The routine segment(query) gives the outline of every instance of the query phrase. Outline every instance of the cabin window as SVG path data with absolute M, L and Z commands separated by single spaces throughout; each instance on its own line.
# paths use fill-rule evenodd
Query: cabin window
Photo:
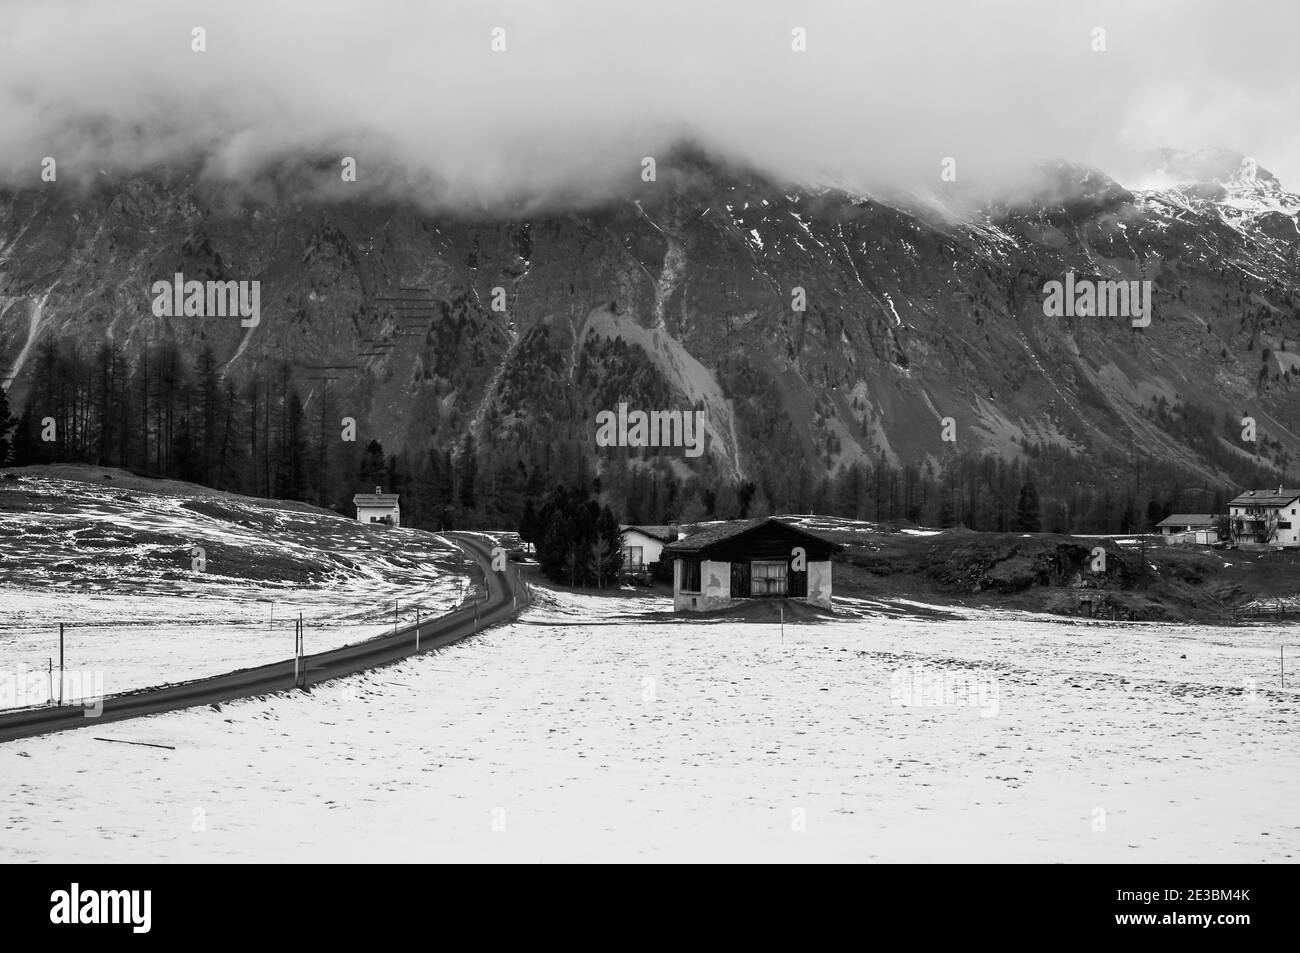
M 628 546 L 622 548 L 623 564 L 625 568 L 635 567 L 640 568 L 643 564 L 643 547 L 639 546 Z
M 781 597 L 788 594 L 788 564 L 784 561 L 754 561 L 750 563 L 751 571 L 751 589 L 753 597 Z
M 682 562 L 681 579 L 681 592 L 701 592 L 701 563 L 697 561 L 684 561 Z

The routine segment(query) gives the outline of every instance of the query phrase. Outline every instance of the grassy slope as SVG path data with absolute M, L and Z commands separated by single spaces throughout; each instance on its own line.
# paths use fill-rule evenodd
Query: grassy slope
M 422 581 L 431 573 L 464 573 L 468 562 L 461 552 L 422 532 L 362 524 L 308 504 L 244 497 L 185 483 L 137 477 L 117 469 L 77 466 L 43 466 L 0 470 L 0 583 L 40 586 L 56 579 L 65 584 L 138 593 L 150 590 L 209 588 L 249 583 L 302 587 L 331 586 L 371 579 L 378 584 Z M 207 565 L 202 573 L 192 570 L 191 547 L 204 548 Z
M 483 573 L 460 549 L 428 532 L 360 523 L 304 504 L 239 496 L 181 483 L 152 480 L 102 468 L 57 466 L 0 470 L 0 707 L 41 704 L 54 682 L 40 677 L 39 695 L 16 691 L 14 673 L 45 674 L 59 646 L 60 627 L 65 626 L 69 671 L 93 674 L 107 694 L 196 678 L 285 659 L 291 655 L 296 622 L 303 621 L 305 650 L 312 653 L 376 637 L 401 624 L 450 611 L 464 595 L 477 596 Z M 207 566 L 195 569 L 191 550 L 202 546 Z M 82 693 L 80 681 L 69 694 Z

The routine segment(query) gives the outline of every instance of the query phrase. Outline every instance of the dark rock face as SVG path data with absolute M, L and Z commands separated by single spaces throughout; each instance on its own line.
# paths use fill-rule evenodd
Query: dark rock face
M 1276 241 L 1294 243 L 1300 239 L 1300 229 L 1297 225 L 1297 217 L 1279 212 L 1265 212 L 1258 216 L 1256 223 L 1260 233 Z
M 1217 158 L 1207 187 L 1132 192 L 1097 172 L 1061 164 L 1033 204 L 993 209 L 972 223 L 952 221 L 929 206 L 910 208 L 826 190 L 793 189 L 686 153 L 625 201 L 582 211 L 479 221 L 429 215 L 416 207 L 298 199 L 236 203 L 221 189 L 174 171 L 98 185 L 85 194 L 62 188 L 0 194 L 0 376 L 18 407 L 30 389 L 35 345 L 51 336 L 86 344 L 113 339 L 131 356 L 155 341 L 175 341 L 185 354 L 212 346 L 225 377 L 237 383 L 286 360 L 310 411 L 321 367 L 334 368 L 333 400 L 386 448 L 448 446 L 471 430 L 481 447 L 506 442 L 537 458 L 565 440 L 593 455 L 594 414 L 617 405 L 705 410 L 709 440 L 704 458 L 673 463 L 706 474 L 754 479 L 804 463 L 818 474 L 858 460 L 940 465 L 955 445 L 942 439 L 942 418 L 954 418 L 957 449 L 1018 453 L 1023 440 L 1084 453 L 1138 447 L 1213 477 L 1222 473 L 1201 436 L 1161 421 L 1155 405 L 1195 401 L 1213 422 L 1249 411 L 1266 424 L 1276 452 L 1297 456 L 1297 393 L 1286 363 L 1260 363 L 1260 353 L 1300 351 L 1297 202 L 1266 170 Z M 1044 317 L 1043 285 L 1070 272 L 1099 280 L 1151 280 L 1154 313 L 1149 327 L 1136 331 L 1124 317 Z M 154 317 L 149 286 L 180 272 L 188 279 L 261 281 L 261 321 L 249 329 L 233 318 Z

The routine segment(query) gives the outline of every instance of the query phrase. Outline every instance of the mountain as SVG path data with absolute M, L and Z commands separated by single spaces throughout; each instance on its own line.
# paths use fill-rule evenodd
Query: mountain
M 952 182 L 905 201 L 858 196 L 841 189 L 789 185 L 685 147 L 659 162 L 657 181 L 635 183 L 620 200 L 511 218 L 430 213 L 417 203 L 351 199 L 343 185 L 290 188 L 283 173 L 239 197 L 192 171 L 171 169 L 80 187 L 59 185 L 0 193 L 0 381 L 35 420 L 56 397 L 38 359 L 44 341 L 88 355 L 109 340 L 125 381 L 159 347 L 192 363 L 210 348 L 211 374 L 232 395 L 263 381 L 263 398 L 323 446 L 333 444 L 337 418 L 354 417 L 362 442 L 377 439 L 386 451 L 439 456 L 460 475 L 469 452 L 491 471 L 555 477 L 599 473 L 608 490 L 635 497 L 644 491 L 632 476 L 658 472 L 705 489 L 753 483 L 775 508 L 812 504 L 818 484 L 857 469 L 907 468 L 936 481 L 956 458 L 982 454 L 1005 461 L 1066 460 L 1078 483 L 1096 490 L 1138 471 L 1137 503 L 1162 489 L 1141 485 L 1143 467 L 1177 467 L 1182 485 L 1225 488 L 1248 479 L 1268 481 L 1298 455 L 1296 365 L 1300 363 L 1300 199 L 1250 158 L 1221 152 L 1158 154 L 1139 189 L 1068 162 L 1050 164 L 1017 202 L 986 202 L 962 217 L 948 210 L 972 200 Z M 640 450 L 596 446 L 596 415 L 624 401 L 634 409 L 703 409 L 708 451 L 695 460 L 676 449 Z M 1145 329 L 1118 317 L 1045 317 L 1043 286 L 1072 272 L 1079 278 L 1152 281 L 1153 315 Z M 237 318 L 156 317 L 150 286 L 179 272 L 187 279 L 261 281 L 261 322 L 244 328 Z M 163 423 L 149 415 L 154 360 L 141 389 L 144 454 Z M 1256 421 L 1258 441 L 1242 441 L 1242 417 Z M 299 177 L 338 175 L 303 165 Z M 268 422 L 261 438 L 264 454 L 276 427 Z

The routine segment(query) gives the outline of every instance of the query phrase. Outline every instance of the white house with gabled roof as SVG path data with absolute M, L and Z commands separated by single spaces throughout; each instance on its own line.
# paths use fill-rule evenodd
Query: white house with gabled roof
M 381 523 L 395 527 L 400 525 L 400 515 L 399 494 L 382 492 L 382 487 L 376 487 L 374 493 L 369 494 L 361 493 L 354 495 L 353 502 L 357 509 L 357 520 L 366 523 Z
M 1287 489 L 1280 486 L 1276 489 L 1247 490 L 1228 502 L 1232 542 L 1244 548 L 1264 548 L 1275 549 L 1300 548 L 1300 489 Z

